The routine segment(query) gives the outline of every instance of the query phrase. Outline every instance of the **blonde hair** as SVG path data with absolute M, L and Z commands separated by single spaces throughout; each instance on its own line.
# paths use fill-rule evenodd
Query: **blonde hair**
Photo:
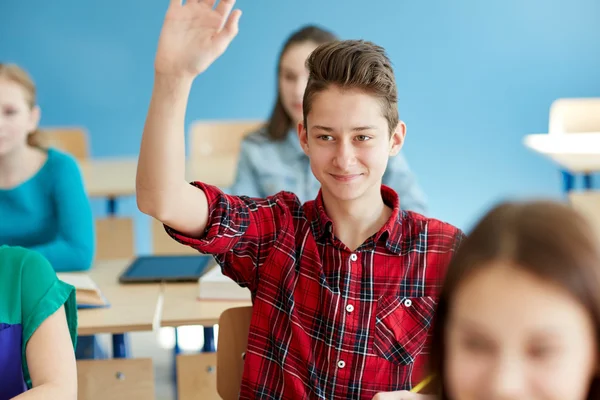
M 0 79 L 2 78 L 18 84 L 23 88 L 27 102 L 32 110 L 37 105 L 36 95 L 36 86 L 29 74 L 22 68 L 15 64 L 8 64 L 0 63 Z M 42 147 L 42 141 L 40 129 L 36 129 L 27 136 L 27 144 L 34 147 Z

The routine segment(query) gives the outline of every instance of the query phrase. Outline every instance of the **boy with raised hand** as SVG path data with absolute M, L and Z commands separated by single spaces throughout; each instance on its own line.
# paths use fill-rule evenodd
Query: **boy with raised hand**
M 215 256 L 225 274 L 252 292 L 253 309 L 240 398 L 281 399 L 301 399 L 372 398 L 380 392 L 403 391 L 385 395 L 405 400 L 417 396 L 406 392 L 425 375 L 427 338 L 438 293 L 448 263 L 463 235 L 453 226 L 401 209 L 401 199 L 381 182 L 389 157 L 397 154 L 404 142 L 405 124 L 398 119 L 396 86 L 391 64 L 382 48 L 364 41 L 342 41 L 323 45 L 314 51 L 308 61 L 310 76 L 304 97 L 304 120 L 298 128 L 301 145 L 310 159 L 312 171 L 323 186 L 317 198 L 302 205 L 293 193 L 283 192 L 266 199 L 230 196 L 202 182 L 185 182 L 184 121 L 187 100 L 193 80 L 220 56 L 237 33 L 241 11 L 232 11 L 235 0 L 201 0 L 184 3 L 172 0 L 161 32 L 155 64 L 155 84 L 143 136 L 137 175 L 137 198 L 139 210 L 165 223 L 167 231 L 178 241 Z

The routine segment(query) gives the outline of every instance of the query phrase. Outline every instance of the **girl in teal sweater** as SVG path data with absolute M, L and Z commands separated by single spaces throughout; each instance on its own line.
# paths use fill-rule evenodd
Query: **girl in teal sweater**
M 36 93 L 35 86 L 28 74 L 16 65 L 0 64 L 0 244 L 21 246 L 37 251 L 47 258 L 56 271 L 73 271 L 89 269 L 92 263 L 95 243 L 93 221 L 90 204 L 85 192 L 80 172 L 74 158 L 56 150 L 42 148 L 39 142 L 37 128 L 40 117 L 40 110 L 36 103 Z

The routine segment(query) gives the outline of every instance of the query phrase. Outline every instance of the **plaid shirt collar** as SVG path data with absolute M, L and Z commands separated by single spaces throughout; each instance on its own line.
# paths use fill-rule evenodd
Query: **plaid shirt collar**
M 395 254 L 400 254 L 400 248 L 397 244 L 399 243 L 402 236 L 402 220 L 403 212 L 400 208 L 400 203 L 399 198 L 396 192 L 386 185 L 381 185 L 381 193 L 384 203 L 392 209 L 392 214 L 386 223 L 371 240 L 367 240 L 361 247 L 370 247 L 381 240 L 385 240 L 386 249 Z M 333 228 L 333 222 L 326 212 L 321 189 L 317 196 L 311 205 L 307 204 L 306 211 L 310 219 L 313 234 L 317 241 L 334 241 Z

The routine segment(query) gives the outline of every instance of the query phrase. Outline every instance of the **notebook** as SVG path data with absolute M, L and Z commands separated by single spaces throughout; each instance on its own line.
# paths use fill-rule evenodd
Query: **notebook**
M 251 295 L 249 289 L 241 287 L 234 281 L 222 273 L 220 266 L 217 265 L 212 268 L 203 275 L 198 281 L 198 299 L 205 300 L 225 300 L 238 301 L 251 300 Z
M 77 308 L 92 308 L 107 307 L 110 305 L 99 288 L 89 275 L 80 273 L 58 273 L 57 275 L 60 280 L 75 287 L 76 291 Z

